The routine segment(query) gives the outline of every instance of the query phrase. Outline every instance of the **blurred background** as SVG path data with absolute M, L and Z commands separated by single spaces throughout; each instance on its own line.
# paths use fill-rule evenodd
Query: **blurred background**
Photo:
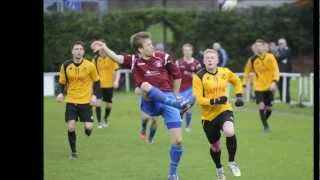
M 303 103 L 309 105 L 313 105 L 313 73 L 314 69 L 313 48 L 313 0 L 44 0 L 44 71 L 49 74 L 45 79 L 52 79 L 51 75 L 55 76 L 54 81 L 58 80 L 56 75 L 62 62 L 71 58 L 70 48 L 72 41 L 81 40 L 86 43 L 86 57 L 90 59 L 94 56 L 89 47 L 91 40 L 98 38 L 105 39 L 109 47 L 119 53 L 133 53 L 129 43 L 130 34 L 140 31 L 148 31 L 152 33 L 155 47 L 170 53 L 176 60 L 182 56 L 181 47 L 184 43 L 191 43 L 194 47 L 194 57 L 201 61 L 203 49 L 212 48 L 214 42 L 218 42 L 228 55 L 228 60 L 225 66 L 238 73 L 242 73 L 246 62 L 252 54 L 250 47 L 257 38 L 262 38 L 269 43 L 274 43 L 276 50 L 279 38 L 285 38 L 290 49 L 290 70 L 283 70 L 283 73 L 290 73 L 291 83 L 290 89 L 293 103 Z M 132 90 L 132 80 L 129 74 L 130 83 L 126 81 L 123 74 L 121 90 L 128 89 L 127 84 Z M 47 87 L 52 84 L 52 80 L 44 84 Z M 49 91 L 47 94 L 52 94 L 52 87 Z M 278 97 L 280 101 L 285 99 Z M 228 6 L 228 3 L 234 4 Z

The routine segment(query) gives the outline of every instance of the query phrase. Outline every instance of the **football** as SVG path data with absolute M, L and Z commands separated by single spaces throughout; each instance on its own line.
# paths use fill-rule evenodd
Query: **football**
M 238 0 L 225 0 L 225 1 L 222 7 L 222 11 L 230 11 L 235 9 L 238 3 Z

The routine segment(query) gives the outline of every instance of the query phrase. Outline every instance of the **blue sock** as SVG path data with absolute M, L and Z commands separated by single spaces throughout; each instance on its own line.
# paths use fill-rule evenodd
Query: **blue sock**
M 192 114 L 191 112 L 186 112 L 186 127 L 188 128 L 190 125 Z
M 160 102 L 167 105 L 171 106 L 178 107 L 178 105 L 177 101 L 169 98 L 165 95 L 166 94 L 162 92 L 162 91 L 155 87 L 153 87 L 149 90 L 148 94 L 147 94 L 150 99 L 154 101 Z
M 141 131 L 145 131 L 147 126 L 147 120 L 144 118 L 141 119 L 141 124 L 142 128 Z
M 183 150 L 183 149 L 182 145 L 176 145 L 172 144 L 170 150 L 170 170 L 169 174 L 172 175 L 176 174 L 176 170 L 179 164 L 180 158 L 182 154 Z
M 149 140 L 152 140 L 155 134 L 157 129 L 155 128 L 151 128 L 150 126 Z

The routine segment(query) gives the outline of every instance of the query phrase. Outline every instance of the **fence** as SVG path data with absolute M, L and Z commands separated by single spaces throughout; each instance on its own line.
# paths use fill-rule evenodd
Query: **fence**
M 296 98 L 298 100 L 290 102 L 294 104 L 300 103 L 307 106 L 313 106 L 314 102 L 314 74 L 312 73 L 306 76 L 299 73 L 280 73 L 280 76 L 283 77 L 283 81 L 282 98 L 282 102 L 286 102 L 286 90 L 287 78 L 289 77 L 293 80 L 298 79 L 298 91 L 299 92 L 294 95 L 298 97 L 293 97 L 292 99 Z M 51 72 L 47 73 L 44 73 L 44 96 L 54 96 L 57 82 L 57 78 L 59 74 L 58 72 Z M 125 92 L 129 92 L 131 88 L 130 85 L 130 75 L 131 71 L 126 69 L 121 69 L 120 71 L 119 69 L 120 75 L 124 74 L 125 80 Z M 247 86 L 245 95 L 245 100 L 248 101 L 250 100 L 250 94 L 252 94 L 253 90 L 251 85 L 252 79 L 253 74 L 251 74 L 250 79 Z M 239 77 L 243 77 L 243 73 L 236 73 Z M 231 86 L 229 86 L 228 91 L 230 93 Z

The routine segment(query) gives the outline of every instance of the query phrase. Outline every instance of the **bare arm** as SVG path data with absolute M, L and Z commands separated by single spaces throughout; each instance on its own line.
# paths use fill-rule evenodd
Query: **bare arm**
M 93 47 L 96 44 L 100 45 L 99 51 L 100 50 L 101 50 L 105 52 L 110 58 L 111 56 L 111 60 L 112 58 L 116 63 L 123 64 L 124 60 L 124 56 L 123 55 L 119 55 L 115 53 L 115 52 L 108 48 L 105 43 L 99 41 L 95 41 L 92 45 Z

